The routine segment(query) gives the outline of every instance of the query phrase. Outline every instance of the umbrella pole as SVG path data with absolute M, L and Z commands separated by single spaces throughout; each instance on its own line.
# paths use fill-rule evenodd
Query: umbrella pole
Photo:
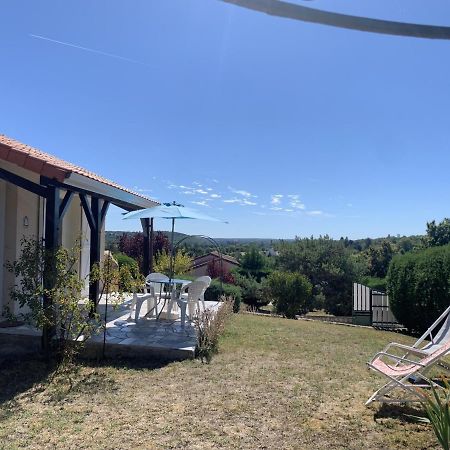
M 174 263 L 174 232 L 175 218 L 172 218 L 172 222 L 171 239 L 171 248 L 170 267 L 170 272 L 169 277 L 170 281 L 171 281 L 173 277 Z

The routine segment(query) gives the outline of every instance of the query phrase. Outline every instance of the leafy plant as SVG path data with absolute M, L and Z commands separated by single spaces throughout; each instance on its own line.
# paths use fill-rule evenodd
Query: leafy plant
M 267 281 L 267 294 L 272 300 L 276 312 L 283 315 L 288 318 L 294 318 L 298 314 L 304 314 L 311 309 L 312 301 L 312 286 L 306 277 L 298 273 L 275 271 L 268 276 Z
M 85 280 L 81 279 L 78 273 L 80 249 L 79 244 L 71 249 L 59 248 L 54 251 L 47 251 L 41 241 L 31 238 L 22 238 L 21 243 L 21 253 L 17 261 L 7 263 L 6 267 L 16 277 L 16 283 L 12 288 L 10 293 L 12 300 L 17 302 L 26 312 L 19 313 L 18 317 L 38 328 L 50 330 L 54 336 L 49 345 L 48 351 L 55 354 L 59 363 L 64 365 L 72 360 L 82 344 L 98 329 L 100 322 L 97 314 L 92 314 L 93 306 L 89 300 L 84 300 L 82 296 Z
M 237 274 L 235 276 L 235 284 L 241 288 L 242 296 L 242 301 L 248 305 L 257 308 L 268 304 L 270 300 L 266 294 L 264 287 L 265 287 L 265 278 L 259 283 L 256 279 L 251 276 L 247 277 Z
M 431 388 L 431 393 L 422 390 L 421 393 L 424 399 L 422 404 L 425 409 L 432 426 L 437 439 L 444 450 L 450 450 L 450 388 L 447 382 L 444 379 L 444 389 L 442 389 L 442 397 L 433 385 Z
M 190 256 L 182 250 L 178 250 L 176 254 L 174 259 L 173 266 L 173 274 L 180 275 L 189 272 L 192 266 L 192 260 Z M 170 263 L 171 257 L 169 252 L 162 252 L 157 255 L 157 260 L 154 266 L 154 271 L 162 273 L 169 275 L 170 271 Z
M 205 300 L 210 301 L 219 301 L 221 297 L 234 298 L 233 311 L 236 313 L 238 313 L 240 309 L 240 305 L 242 298 L 242 292 L 240 287 L 234 285 L 223 283 L 217 280 L 212 280 L 212 281 L 209 287 L 206 291 L 204 296 Z
M 365 269 L 364 261 L 356 255 L 345 245 L 345 241 L 335 241 L 325 235 L 317 239 L 311 238 L 297 239 L 293 242 L 283 242 L 277 247 L 280 253 L 278 260 L 279 269 L 283 271 L 296 272 L 305 275 L 313 287 L 313 296 L 321 294 L 324 298 L 324 307 L 327 312 L 336 315 L 350 315 L 352 308 L 352 283 L 360 279 Z
M 200 358 L 202 362 L 210 363 L 212 357 L 218 350 L 219 340 L 220 336 L 224 331 L 225 327 L 233 312 L 234 299 L 229 297 L 221 297 L 221 303 L 217 311 L 207 309 L 202 311 L 194 317 L 194 324 L 197 332 L 198 340 L 196 351 L 196 355 Z

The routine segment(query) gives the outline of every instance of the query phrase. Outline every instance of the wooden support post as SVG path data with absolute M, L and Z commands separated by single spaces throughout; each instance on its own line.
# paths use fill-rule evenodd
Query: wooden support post
M 143 231 L 144 240 L 143 245 L 143 265 L 142 269 L 145 277 L 150 273 L 150 218 L 145 218 L 141 219 L 141 223 Z
M 60 192 L 59 188 L 52 186 L 48 186 L 46 194 L 45 215 L 45 249 L 47 254 L 54 252 L 60 245 L 60 227 L 61 223 L 60 216 Z M 55 331 L 53 326 L 47 325 L 43 327 L 42 342 L 42 346 L 45 352 L 49 355 L 50 347 L 50 343 Z M 53 316 L 54 312 L 52 308 L 52 300 L 49 296 L 44 296 L 43 301 L 44 313 L 50 323 L 53 323 Z M 45 289 L 52 289 L 53 280 L 51 275 L 55 267 L 46 267 L 46 275 L 43 281 Z M 54 265 L 53 258 L 49 258 L 46 263 Z
M 91 197 L 91 203 L 90 208 L 92 221 L 93 221 L 90 232 L 90 271 L 92 271 L 95 265 L 99 265 L 101 260 L 101 227 L 102 223 L 101 216 L 101 207 L 99 198 L 95 197 Z M 100 284 L 99 279 L 90 283 L 89 292 L 89 297 L 96 309 L 99 299 L 99 290 Z
M 154 218 L 151 218 L 150 221 L 150 250 L 149 248 L 150 253 L 149 268 L 149 273 L 153 273 L 154 253 Z

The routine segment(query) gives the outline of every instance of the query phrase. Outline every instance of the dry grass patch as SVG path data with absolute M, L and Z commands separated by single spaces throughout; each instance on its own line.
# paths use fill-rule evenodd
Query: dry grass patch
M 1 394 L 0 448 L 147 449 L 185 448 L 192 449 L 240 448 L 255 449 L 438 449 L 430 426 L 411 422 L 408 416 L 410 410 L 397 407 L 364 407 L 364 401 L 382 380 L 366 371 L 365 362 L 390 340 L 411 343 L 412 339 L 399 335 L 362 328 L 355 328 L 308 321 L 294 321 L 248 315 L 236 315 L 229 325 L 221 341 L 220 351 L 209 365 L 189 361 L 145 367 L 108 365 L 96 367 L 83 366 L 74 377 L 74 388 L 69 392 L 59 392 L 57 387 L 48 385 L 37 376 L 40 369 L 45 378 L 45 370 L 35 362 L 0 368 L 0 386 L 6 386 L 5 395 Z

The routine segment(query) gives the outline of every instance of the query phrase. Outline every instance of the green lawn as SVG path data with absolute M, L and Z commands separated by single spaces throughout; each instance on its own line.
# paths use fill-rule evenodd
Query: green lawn
M 19 362 L 0 369 L 0 448 L 128 449 L 177 448 L 200 449 L 224 448 L 269 449 L 438 449 L 430 425 L 420 425 L 409 420 L 410 410 L 400 407 L 365 407 L 364 402 L 381 380 L 367 371 L 364 363 L 388 342 L 394 340 L 409 343 L 413 340 L 397 334 L 309 321 L 295 321 L 248 315 L 235 315 L 221 343 L 221 349 L 210 365 L 203 365 L 198 361 L 187 361 L 152 367 L 110 366 L 83 366 L 74 378 L 72 391 L 66 395 L 60 384 L 43 384 L 44 365 L 31 361 Z

